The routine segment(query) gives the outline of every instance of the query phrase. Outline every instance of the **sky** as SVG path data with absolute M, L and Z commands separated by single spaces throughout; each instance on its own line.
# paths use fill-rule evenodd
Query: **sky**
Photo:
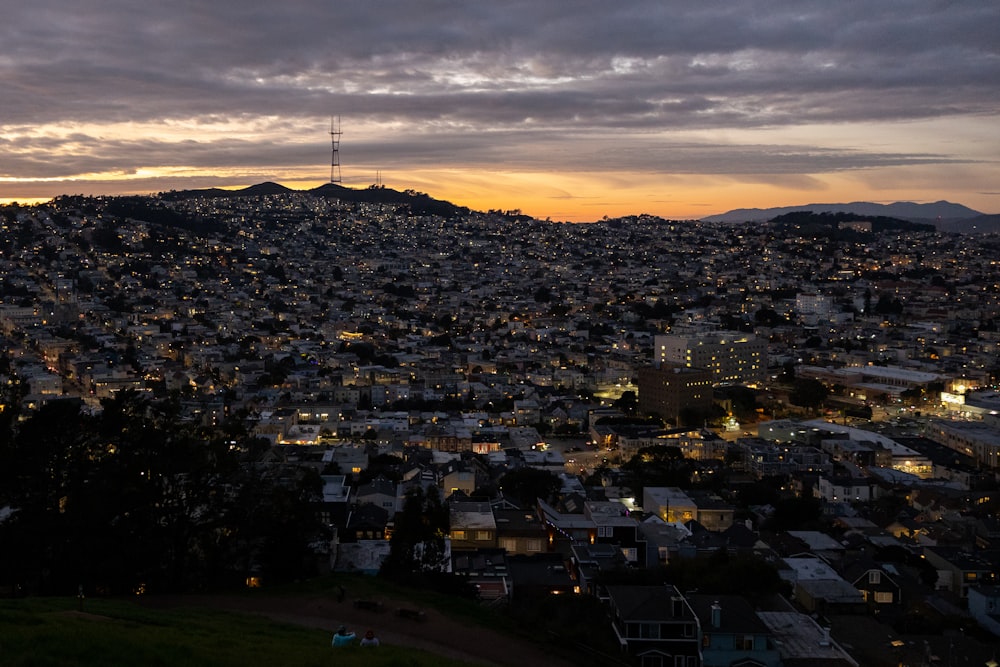
M 240 187 L 271 180 L 301 190 L 330 181 L 332 117 L 339 117 L 341 184 L 361 188 L 381 180 L 387 187 L 415 190 L 476 209 L 517 209 L 539 218 L 579 222 L 642 213 L 689 220 L 738 208 L 860 201 L 953 201 L 986 213 L 1000 213 L 1000 3 L 995 0 L 620 0 L 285 0 L 264 3 L 257 0 L 91 0 L 79 5 L 61 0 L 0 0 L 0 201 L 30 201 L 62 194 L 128 194 L 203 187 Z

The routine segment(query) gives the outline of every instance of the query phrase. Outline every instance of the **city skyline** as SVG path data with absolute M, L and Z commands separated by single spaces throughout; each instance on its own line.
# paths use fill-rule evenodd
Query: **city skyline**
M 417 190 L 479 210 L 517 207 L 534 217 L 581 221 L 643 212 L 671 218 L 699 218 L 736 208 L 796 205 L 819 201 L 954 201 L 986 213 L 1000 212 L 998 110 L 1000 8 L 989 3 L 912 1 L 884 5 L 775 1 L 699 6 L 676 2 L 574 3 L 572 14 L 554 1 L 481 6 L 450 2 L 318 3 L 164 3 L 136 8 L 105 0 L 72 17 L 50 0 L 5 11 L 0 50 L 0 201 L 28 201 L 63 194 L 124 194 L 216 186 L 242 187 L 270 179 L 294 188 L 314 187 L 329 180 L 331 115 L 342 119 L 343 186 L 364 187 L 380 179 L 391 188 Z

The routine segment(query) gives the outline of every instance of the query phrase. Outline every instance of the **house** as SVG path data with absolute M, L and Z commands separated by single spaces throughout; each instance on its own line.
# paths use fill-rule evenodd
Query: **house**
M 796 611 L 761 611 L 756 614 L 771 632 L 780 655 L 782 667 L 859 667 L 858 663 L 830 635 L 829 630 L 821 626 L 811 617 Z
M 571 553 L 570 561 L 574 576 L 579 583 L 581 592 L 597 596 L 597 580 L 602 573 L 619 570 L 625 570 L 629 565 L 621 550 L 612 545 L 604 544 L 573 544 L 570 549 Z
M 720 531 L 727 529 L 732 525 L 736 507 L 723 501 L 719 496 L 706 492 L 684 491 L 676 487 L 646 487 L 643 491 L 643 508 L 648 512 L 655 514 L 665 521 L 685 523 L 692 520 L 696 520 L 709 530 Z
M 673 586 L 610 585 L 606 587 L 613 630 L 620 644 L 622 651 L 632 656 L 644 667 L 700 667 L 701 661 L 699 621 L 692 608 L 682 594 Z
M 326 466 L 336 465 L 337 469 L 342 473 L 358 474 L 367 468 L 369 458 L 366 450 L 363 446 L 342 445 L 328 448 L 323 452 L 322 461 Z
M 491 505 L 487 502 L 464 501 L 464 502 L 449 502 L 450 528 L 450 537 L 453 550 L 473 550 L 497 547 L 497 528 Z
M 639 530 L 646 542 L 647 554 L 647 564 L 651 566 L 656 563 L 665 564 L 678 557 L 696 557 L 698 548 L 687 542 L 692 533 L 687 527 L 679 523 L 668 523 L 664 521 L 657 515 L 649 515 L 639 523 Z
M 346 484 L 346 475 L 321 475 L 322 485 L 322 499 L 317 505 L 317 511 L 319 519 L 323 524 L 334 526 L 345 526 L 350 510 L 349 502 L 351 494 L 351 487 Z
M 397 491 L 396 484 L 382 475 L 378 475 L 367 484 L 361 485 L 357 488 L 355 499 L 358 504 L 372 504 L 385 510 L 391 515 L 397 511 Z
M 630 516 L 628 508 L 622 503 L 611 501 L 587 501 L 584 506 L 584 515 L 592 521 L 596 527 L 597 537 L 596 542 L 612 545 L 620 549 L 630 564 L 640 567 L 645 567 L 647 554 L 646 542 L 643 534 L 639 531 L 638 522 Z
M 494 515 L 498 545 L 509 554 L 518 554 L 529 555 L 548 551 L 548 543 L 545 527 L 539 518 L 533 512 L 517 509 L 493 509 Z
M 818 556 L 828 563 L 841 563 L 844 557 L 845 547 L 833 537 L 821 531 L 797 531 L 793 530 L 786 533 L 788 537 L 793 538 L 786 543 L 796 552 L 806 552 Z M 801 544 L 801 548 L 796 548 L 797 544 Z
M 507 566 L 510 576 L 511 599 L 520 602 L 550 595 L 555 595 L 580 593 L 578 583 L 573 577 L 571 570 L 567 567 L 562 555 L 553 553 L 529 556 L 515 555 L 507 557 Z
M 956 547 L 935 546 L 924 549 L 925 560 L 938 570 L 937 588 L 948 590 L 963 598 L 967 597 L 970 587 L 995 583 L 997 567 L 993 562 L 981 555 L 986 552 L 975 553 Z
M 901 587 L 882 566 L 871 560 L 863 559 L 848 566 L 845 572 L 845 578 L 849 581 L 859 590 L 866 601 L 877 607 L 901 604 Z
M 503 549 L 482 549 L 475 551 L 457 551 L 452 553 L 452 571 L 456 574 L 462 576 L 477 589 L 479 601 L 490 601 L 506 599 L 511 595 L 510 576 L 507 565 L 507 556 Z
M 779 572 L 783 578 L 787 578 L 786 571 L 792 571 L 791 580 L 795 600 L 809 613 L 863 613 L 867 609 L 861 592 L 835 572 L 833 568 L 820 557 L 807 556 L 783 559 L 782 564 L 787 570 Z
M 340 532 L 342 542 L 356 542 L 362 540 L 374 540 L 385 539 L 386 533 L 386 525 L 391 515 L 387 509 L 367 503 L 356 506 L 350 513 L 347 519 L 346 525 Z
M 539 517 L 545 526 L 549 546 L 559 541 L 594 543 L 596 539 L 596 525 L 591 519 L 578 512 L 562 512 L 539 499 L 537 503 Z M 563 498 L 564 505 L 568 499 Z
M 989 586 L 974 586 L 968 589 L 968 609 L 973 618 L 984 628 L 996 636 L 1000 636 L 1000 586 L 991 585 Z
M 701 633 L 700 642 L 704 667 L 779 667 L 781 663 L 780 656 L 769 629 L 760 619 L 751 605 L 745 598 L 735 595 L 720 595 L 688 594 L 687 599 L 698 619 Z

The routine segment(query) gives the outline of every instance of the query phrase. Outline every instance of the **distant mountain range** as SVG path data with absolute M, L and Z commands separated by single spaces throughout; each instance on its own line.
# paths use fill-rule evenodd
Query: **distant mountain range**
M 468 209 L 412 190 L 400 191 L 385 187 L 377 186 L 361 189 L 353 189 L 330 182 L 309 190 L 294 190 L 273 182 L 265 182 L 237 190 L 215 188 L 162 192 L 159 197 L 168 200 L 179 200 L 199 197 L 218 198 L 277 195 L 299 192 L 351 202 L 406 205 L 412 213 L 420 215 L 439 215 L 448 217 L 470 213 Z
M 923 204 L 908 202 L 897 202 L 890 204 L 881 204 L 869 202 L 855 202 L 843 204 L 822 203 L 761 209 L 736 209 L 722 214 L 705 217 L 702 221 L 713 222 L 738 223 L 767 221 L 789 213 L 804 211 L 816 213 L 851 213 L 861 216 L 874 216 L 891 217 L 918 223 L 931 224 L 941 231 L 967 233 L 1000 232 L 1000 215 L 987 215 L 962 205 L 944 201 L 938 202 Z

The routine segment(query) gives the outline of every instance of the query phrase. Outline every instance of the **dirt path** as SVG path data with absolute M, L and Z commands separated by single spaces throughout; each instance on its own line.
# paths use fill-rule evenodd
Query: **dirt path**
M 397 615 L 397 609 L 412 606 L 402 602 L 385 599 L 381 610 L 357 609 L 350 600 L 338 603 L 335 599 L 295 596 L 214 596 L 194 595 L 144 598 L 143 605 L 162 607 L 205 607 L 261 615 L 276 621 L 326 630 L 331 634 L 342 624 L 361 636 L 369 629 L 373 629 L 380 640 L 391 645 L 408 646 L 446 657 L 492 667 L 531 667 L 535 665 L 550 667 L 570 667 L 576 663 L 546 651 L 544 646 L 450 618 L 432 610 L 425 610 L 422 620 L 404 618 Z

